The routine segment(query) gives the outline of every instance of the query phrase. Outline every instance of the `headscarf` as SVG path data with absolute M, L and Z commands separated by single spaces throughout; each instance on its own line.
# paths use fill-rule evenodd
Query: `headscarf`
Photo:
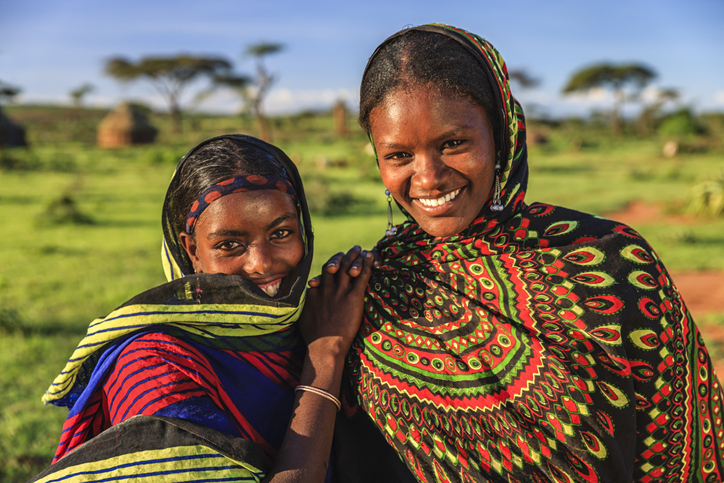
M 43 402 L 71 408 L 64 428 L 56 459 L 103 431 L 109 423 L 100 406 L 100 391 L 121 352 L 131 341 L 148 334 L 167 334 L 190 344 L 186 349 L 204 361 L 203 378 L 209 385 L 209 390 L 219 392 L 227 411 L 243 419 L 239 433 L 258 446 L 255 461 L 269 462 L 276 450 L 254 428 L 255 418 L 279 407 L 280 426 L 285 430 L 293 401 L 293 388 L 298 379 L 304 347 L 293 325 L 301 312 L 313 251 L 313 238 L 310 219 L 301 179 L 292 161 L 279 149 L 252 137 L 240 135 L 227 135 L 207 140 L 194 148 L 180 161 L 169 187 L 163 209 L 163 264 L 169 282 L 142 293 L 122 305 L 105 317 L 93 321 L 64 369 L 45 393 Z M 287 278 L 280 289 L 280 296 L 271 298 L 252 282 L 240 276 L 220 274 L 194 274 L 190 260 L 180 244 L 178 230 L 172 220 L 172 193 L 179 187 L 181 167 L 200 148 L 221 139 L 254 146 L 267 153 L 282 167 L 294 190 L 305 253 L 295 272 Z M 230 395 L 247 377 L 247 372 L 255 378 L 269 378 L 264 387 L 273 387 L 273 393 L 265 393 L 266 389 L 251 390 L 252 400 L 236 401 Z M 194 414 L 177 401 L 171 409 L 163 408 L 163 415 L 176 417 L 205 425 L 203 415 Z M 255 462 L 249 466 L 256 477 L 264 474 Z M 207 429 L 202 427 L 205 442 L 209 440 Z M 153 372 L 151 368 L 141 366 L 139 370 Z M 253 410 L 253 415 L 244 414 L 245 409 Z M 143 427 L 137 423 L 128 427 Z M 170 347 L 171 354 L 178 349 Z
M 378 242 L 382 265 L 370 279 L 363 323 L 347 362 L 351 378 L 348 412 L 358 404 L 369 416 L 419 481 L 533 481 L 537 482 L 718 481 L 724 478 L 724 429 L 722 391 L 697 328 L 659 257 L 636 231 L 623 224 L 544 203 L 524 204 L 528 172 L 524 114 L 511 93 L 504 60 L 488 41 L 454 27 L 432 24 L 400 31 L 382 44 L 415 29 L 453 38 L 479 61 L 497 89 L 503 127 L 507 158 L 501 179 L 504 211 L 491 211 L 489 199 L 476 220 L 458 234 L 446 237 L 431 237 L 412 218 L 399 225 L 397 233 Z

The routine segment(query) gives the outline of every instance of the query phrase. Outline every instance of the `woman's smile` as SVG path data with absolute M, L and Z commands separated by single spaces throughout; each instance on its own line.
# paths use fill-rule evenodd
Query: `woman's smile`
M 417 201 L 422 204 L 426 207 L 431 208 L 438 207 L 442 208 L 447 209 L 451 207 L 450 202 L 456 199 L 456 198 L 463 188 L 460 188 L 438 198 L 418 198 Z
M 482 107 L 464 97 L 428 88 L 419 87 L 408 89 L 399 89 L 388 95 L 384 102 L 372 110 L 370 116 L 371 133 L 377 153 L 382 180 L 392 195 L 426 232 L 434 236 L 451 236 L 463 230 L 478 216 L 489 198 L 494 179 L 495 149 L 492 130 Z

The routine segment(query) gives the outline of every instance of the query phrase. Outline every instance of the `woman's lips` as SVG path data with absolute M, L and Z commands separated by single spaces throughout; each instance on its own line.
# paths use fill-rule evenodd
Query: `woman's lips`
M 278 292 L 282 282 L 282 278 L 278 279 L 268 283 L 261 284 L 257 284 L 259 288 L 261 288 L 268 296 L 274 297 Z

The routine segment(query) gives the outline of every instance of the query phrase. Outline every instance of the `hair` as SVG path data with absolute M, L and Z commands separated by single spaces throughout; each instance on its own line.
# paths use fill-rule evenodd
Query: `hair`
M 436 32 L 411 30 L 385 43 L 370 62 L 361 82 L 359 121 L 362 128 L 369 134 L 371 130 L 370 115 L 373 109 L 384 103 L 391 94 L 400 89 L 424 88 L 434 89 L 466 98 L 482 107 L 493 130 L 497 149 L 501 120 L 501 116 L 496 101 L 497 92 L 492 89 L 485 69 L 481 62 L 477 59 L 455 40 Z
M 242 176 L 255 175 L 271 175 L 284 178 L 288 178 L 285 168 L 269 153 L 258 147 L 226 138 L 213 141 L 203 146 L 189 155 L 183 163 L 178 174 L 179 184 L 170 196 L 170 217 L 178 233 L 185 231 L 186 222 L 193 202 L 207 189 L 213 185 L 228 179 Z

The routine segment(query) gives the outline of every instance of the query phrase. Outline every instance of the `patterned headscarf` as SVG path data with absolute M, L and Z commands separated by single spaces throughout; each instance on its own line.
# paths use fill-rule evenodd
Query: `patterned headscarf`
M 504 61 L 488 42 L 474 34 L 446 25 L 426 25 L 401 31 L 386 41 L 413 31 L 424 31 L 454 39 L 480 62 L 498 90 L 502 113 L 507 160 L 502 177 L 504 211 L 492 212 L 488 203 L 469 227 L 450 237 L 431 237 L 411 218 L 378 244 L 382 264 L 370 280 L 363 324 L 348 361 L 351 378 L 348 412 L 359 403 L 419 481 L 532 481 L 539 482 L 670 481 L 717 481 L 724 478 L 724 430 L 722 392 L 697 329 L 660 259 L 639 234 L 623 224 L 548 204 L 524 202 L 528 171 L 524 115 L 511 93 Z

